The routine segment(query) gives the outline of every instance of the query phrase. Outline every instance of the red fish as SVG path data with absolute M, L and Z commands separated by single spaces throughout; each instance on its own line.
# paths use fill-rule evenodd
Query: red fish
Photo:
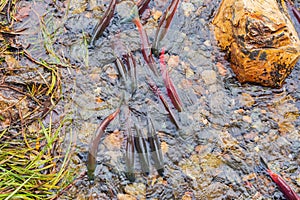
M 177 9 L 178 5 L 180 1 L 181 0 L 172 0 L 171 4 L 170 4 L 162 17 L 161 17 L 158 29 L 157 28 L 155 39 L 153 45 L 153 49 L 155 53 L 157 51 L 159 47 L 159 43 L 165 36 L 169 28 L 174 16 Z
M 275 173 L 269 169 L 267 169 L 267 171 L 270 176 L 274 182 L 275 182 L 279 189 L 284 195 L 288 200 L 300 200 L 300 196 L 291 188 L 281 176 Z
M 164 50 L 163 48 L 160 57 L 160 61 L 162 77 L 164 81 L 167 91 L 168 95 L 170 98 L 172 102 L 172 103 L 179 112 L 180 112 L 183 110 L 182 105 L 181 99 L 180 99 L 176 89 L 173 82 L 172 81 L 169 76 L 169 75 L 164 59 Z
M 271 170 L 269 168 L 267 164 L 263 158 L 262 157 L 260 158 L 262 165 L 263 163 L 264 169 L 265 167 L 268 174 L 269 174 L 272 179 L 276 184 L 281 192 L 283 193 L 287 200 L 300 200 L 300 197 L 288 184 L 281 176 L 275 173 Z
M 292 10 L 293 13 L 298 22 L 300 23 L 300 13 L 298 9 L 296 8 L 290 0 L 287 0 L 287 5 L 290 10 Z
M 147 34 L 140 21 L 138 17 L 135 17 L 132 21 L 137 27 L 138 31 L 140 35 L 141 43 L 141 49 L 144 59 L 148 65 L 151 70 L 152 70 L 155 75 L 158 75 L 157 67 L 154 60 L 151 49 L 151 46 L 149 42 Z
M 90 180 L 93 180 L 94 178 L 94 173 L 96 166 L 96 156 L 98 148 L 100 141 L 101 138 L 104 133 L 105 130 L 109 123 L 117 116 L 120 111 L 119 107 L 116 111 L 111 114 L 101 122 L 96 131 L 96 136 L 91 142 L 89 147 L 89 151 L 87 161 L 88 176 Z
M 151 0 L 141 0 L 137 2 L 137 4 L 140 16 L 144 11 L 145 11 L 148 6 L 148 5 L 150 1 Z
M 154 94 L 156 94 L 159 98 L 163 104 L 165 108 L 168 112 L 172 121 L 175 125 L 178 130 L 180 127 L 169 105 L 161 92 L 161 91 L 155 83 L 148 77 L 147 78 L 147 82 Z
M 103 32 L 105 29 L 109 24 L 113 16 L 114 12 L 117 2 L 117 0 L 111 0 L 111 1 L 108 8 L 101 19 L 97 24 L 95 27 L 90 44 L 93 45 L 94 45 L 95 42 Z

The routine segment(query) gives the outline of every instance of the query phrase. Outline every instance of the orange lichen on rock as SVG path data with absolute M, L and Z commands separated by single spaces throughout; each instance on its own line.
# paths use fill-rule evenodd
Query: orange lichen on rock
M 213 21 L 215 36 L 222 50 L 228 51 L 232 69 L 240 82 L 251 82 L 260 84 L 264 86 L 281 87 L 285 79 L 291 72 L 300 56 L 300 42 L 299 37 L 289 17 L 282 6 L 278 4 L 276 0 L 253 1 L 235 0 L 223 0 L 217 13 Z

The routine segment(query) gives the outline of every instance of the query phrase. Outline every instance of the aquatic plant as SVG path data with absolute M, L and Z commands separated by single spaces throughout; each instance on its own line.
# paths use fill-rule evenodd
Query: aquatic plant
M 154 82 L 155 81 L 151 80 L 148 76 L 147 79 L 147 83 L 152 91 L 153 91 L 154 94 L 157 95 L 163 104 L 166 110 L 167 110 L 172 121 L 178 129 L 180 128 L 179 124 L 176 119 L 175 116 L 172 111 L 169 105 L 161 91 L 158 87 Z
M 70 168 L 69 164 L 72 154 L 71 148 L 73 143 L 69 143 L 65 153 L 58 149 L 62 145 L 64 132 L 63 128 L 70 123 L 70 119 L 67 118 L 62 120 L 58 126 L 51 126 L 45 127 L 41 121 L 40 124 L 41 129 L 33 134 L 29 133 L 28 129 L 23 129 L 25 138 L 23 139 L 16 134 L 7 129 L 0 133 L 0 170 L 1 174 L 0 185 L 0 199 L 51 199 L 56 197 L 56 192 L 62 191 L 66 187 L 73 181 L 74 171 Z
M 128 126 L 126 131 L 127 135 L 126 150 L 125 156 L 126 172 L 125 171 L 126 177 L 130 180 L 128 181 L 134 182 L 135 180 L 134 170 L 135 160 L 135 151 L 134 142 L 135 138 L 134 137 L 130 126 Z
M 150 169 L 150 164 L 147 147 L 145 138 L 143 136 L 142 131 L 138 126 L 136 123 L 134 126 L 136 134 L 136 135 L 134 138 L 134 144 L 139 157 L 142 172 L 146 175 L 149 175 Z

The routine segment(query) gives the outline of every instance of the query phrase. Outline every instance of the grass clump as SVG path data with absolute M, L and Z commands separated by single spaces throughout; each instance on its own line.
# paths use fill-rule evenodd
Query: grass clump
M 27 141 L 25 142 L 23 137 L 6 129 L 0 135 L 0 199 L 53 199 L 58 192 L 69 185 L 73 178 L 73 172 L 69 168 L 69 162 L 71 155 L 71 144 L 69 144 L 64 153 L 61 149 L 63 139 L 62 135 L 64 135 L 63 128 L 71 120 L 64 120 L 55 128 L 50 126 L 46 127 L 40 122 L 40 130 L 36 132 L 27 135 Z

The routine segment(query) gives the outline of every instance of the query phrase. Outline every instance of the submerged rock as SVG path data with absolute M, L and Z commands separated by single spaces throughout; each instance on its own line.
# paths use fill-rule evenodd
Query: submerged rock
M 223 0 L 218 12 L 213 21 L 215 27 L 214 31 L 220 47 L 224 50 L 228 51 L 231 63 L 231 67 L 235 73 L 239 82 L 251 82 L 260 84 L 264 86 L 281 87 L 285 79 L 291 72 L 300 56 L 300 43 L 298 35 L 290 19 L 284 10 L 283 6 L 278 4 L 276 0 L 254 1 L 230 0 Z

